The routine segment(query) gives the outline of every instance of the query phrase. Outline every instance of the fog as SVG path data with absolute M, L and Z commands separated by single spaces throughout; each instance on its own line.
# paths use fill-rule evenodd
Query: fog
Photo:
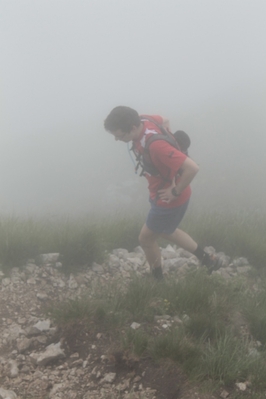
M 266 26 L 265 22 L 266 4 L 265 0 L 165 0 L 37 0 L 1 0 L 0 4 L 1 112 L 0 180 L 1 184 L 0 213 L 33 214 L 88 213 L 103 214 L 112 212 L 116 209 L 141 212 L 148 207 L 146 181 L 136 175 L 125 143 L 115 142 L 112 136 L 103 130 L 103 120 L 116 105 L 128 105 L 140 113 L 159 114 L 169 118 L 173 130 L 182 129 L 190 135 L 192 143 L 189 155 L 200 165 L 200 171 L 193 183 L 193 206 L 203 209 L 224 209 L 265 210 L 266 190 L 264 179 L 266 167 L 265 149 L 266 145 Z

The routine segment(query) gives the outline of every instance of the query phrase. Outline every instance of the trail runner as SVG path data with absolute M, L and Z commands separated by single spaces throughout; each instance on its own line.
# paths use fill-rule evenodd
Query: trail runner
M 221 267 L 222 260 L 216 255 L 210 255 L 202 248 L 185 232 L 178 227 L 186 212 L 191 194 L 190 184 L 200 169 L 198 165 L 181 150 L 181 145 L 177 149 L 162 137 L 162 131 L 170 132 L 169 120 L 157 115 L 139 115 L 134 109 L 124 106 L 118 106 L 111 111 L 104 122 L 105 129 L 114 136 L 115 140 L 127 143 L 132 142 L 132 148 L 140 164 L 143 168 L 142 173 L 148 181 L 149 197 L 151 207 L 145 223 L 142 228 L 139 237 L 140 244 L 144 251 L 152 273 L 155 278 L 159 280 L 163 278 L 160 249 L 157 240 L 161 237 L 194 254 L 202 264 L 206 266 L 210 272 Z M 145 156 L 148 160 L 145 166 Z M 156 135 L 156 139 L 150 139 Z M 148 140 L 150 143 L 147 149 Z

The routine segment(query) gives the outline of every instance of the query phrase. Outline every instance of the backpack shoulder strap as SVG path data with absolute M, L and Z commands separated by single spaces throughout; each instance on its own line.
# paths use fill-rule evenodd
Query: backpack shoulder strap
M 151 136 L 146 140 L 144 151 L 148 151 L 151 144 L 155 141 L 162 140 L 168 143 L 172 146 L 179 150 L 180 150 L 179 146 L 178 145 L 172 137 L 170 137 L 160 134 L 155 134 Z
M 147 120 L 151 122 L 159 128 L 162 134 L 163 135 L 158 134 L 160 135 L 155 134 L 150 137 L 146 140 L 145 148 L 146 152 L 148 150 L 150 145 L 153 141 L 162 140 L 166 141 L 167 142 L 178 150 L 181 151 L 180 147 L 174 135 L 171 133 L 160 124 L 151 117 L 146 115 L 142 117 L 141 116 L 141 121 L 143 121 Z

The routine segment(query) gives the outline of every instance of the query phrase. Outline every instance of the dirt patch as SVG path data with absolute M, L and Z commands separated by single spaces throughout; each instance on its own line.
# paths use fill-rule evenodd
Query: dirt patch
M 199 393 L 200 387 L 195 386 L 190 383 L 185 375 L 175 363 L 169 360 L 156 362 L 150 357 L 138 357 L 126 351 L 119 348 L 115 334 L 103 329 L 99 332 L 97 328 L 91 324 L 79 321 L 78 325 L 70 325 L 64 329 L 64 335 L 63 344 L 69 363 L 72 361 L 71 357 L 74 353 L 78 353 L 80 358 L 84 360 L 89 359 L 93 379 L 95 384 L 99 384 L 102 378 L 109 373 L 116 373 L 115 384 L 121 387 L 121 391 L 126 392 L 144 392 L 147 390 L 154 393 L 154 398 L 159 399 L 214 399 L 220 395 L 215 395 Z M 92 384 L 92 390 L 96 386 Z

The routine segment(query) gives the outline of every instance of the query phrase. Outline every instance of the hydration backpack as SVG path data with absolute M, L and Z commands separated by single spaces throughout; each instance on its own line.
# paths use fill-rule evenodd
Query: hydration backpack
M 159 128 L 162 134 L 152 134 L 146 141 L 144 149 L 142 154 L 138 154 L 135 152 L 133 146 L 131 150 L 135 153 L 137 163 L 136 168 L 136 173 L 141 166 L 140 176 L 142 176 L 145 172 L 153 176 L 161 175 L 157 168 L 153 164 L 150 156 L 149 149 L 150 145 L 155 141 L 162 140 L 166 141 L 168 143 L 179 151 L 184 152 L 187 156 L 187 149 L 190 145 L 190 141 L 189 137 L 186 133 L 182 131 L 178 131 L 173 134 L 166 129 L 149 116 L 142 116 L 141 121 L 147 120 L 151 122 Z M 182 147 L 184 137 L 185 137 L 185 141 L 187 145 Z M 169 181 L 168 177 L 161 176 L 164 180 Z

